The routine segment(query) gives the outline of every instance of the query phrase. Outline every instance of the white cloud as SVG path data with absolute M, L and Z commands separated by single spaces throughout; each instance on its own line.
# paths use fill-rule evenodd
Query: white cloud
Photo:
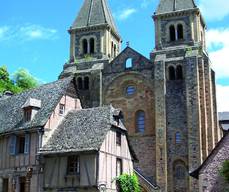
M 217 103 L 218 111 L 221 112 L 225 111 L 229 111 L 229 86 L 227 86 L 217 85 Z
M 207 20 L 222 20 L 225 16 L 229 15 L 229 4 L 228 0 L 199 0 L 199 6 L 204 16 Z
M 20 27 L 19 32 L 19 37 L 25 40 L 29 40 L 42 39 L 44 40 L 49 39 L 55 39 L 56 37 L 57 30 L 43 27 L 38 25 L 27 25 Z
M 128 8 L 122 11 L 118 14 L 117 13 L 117 18 L 120 20 L 125 20 L 126 19 L 136 12 L 137 12 L 137 10 L 133 8 Z
M 9 27 L 5 26 L 1 27 L 0 28 L 0 40 L 4 40 L 6 36 L 6 34 L 9 29 Z
M 212 29 L 208 31 L 207 32 L 207 41 L 209 52 L 210 59 L 212 63 L 212 66 L 216 73 L 216 77 L 217 79 L 222 78 L 229 77 L 229 32 L 229 28 L 224 28 L 226 29 Z
M 22 25 L 14 26 L 0 27 L 0 41 L 3 40 L 16 40 L 21 42 L 22 41 L 41 40 L 52 40 L 57 38 L 57 30 L 49 28 L 45 28 L 45 27 L 39 25 L 29 24 L 24 24 Z
M 149 4 L 153 3 L 153 0 L 142 0 L 141 6 L 142 8 L 146 8 Z

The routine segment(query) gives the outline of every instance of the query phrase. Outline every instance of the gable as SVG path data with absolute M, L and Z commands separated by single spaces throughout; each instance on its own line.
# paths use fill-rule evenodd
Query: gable
M 104 72 L 107 73 L 111 73 L 127 71 L 136 70 L 152 69 L 153 67 L 153 63 L 148 59 L 144 56 L 133 49 L 129 47 L 126 47 L 110 64 L 105 66 Z M 131 60 L 131 64 L 132 66 L 127 68 L 126 64 L 127 65 L 126 61 L 127 63 L 129 58 Z
M 26 129 L 33 128 L 41 126 L 44 126 L 51 114 L 57 104 L 61 98 L 67 91 L 72 81 L 72 78 L 66 78 L 61 80 L 60 80 L 47 84 L 41 86 L 37 88 L 29 90 L 20 94 L 12 96 L 12 97 L 4 99 L 0 99 L 0 134 L 22 129 Z M 22 107 L 30 97 L 41 101 L 41 106 L 40 108 L 32 120 L 28 122 L 24 122 L 24 112 Z M 74 95 L 74 91 L 70 94 Z M 74 96 L 77 97 L 77 95 Z

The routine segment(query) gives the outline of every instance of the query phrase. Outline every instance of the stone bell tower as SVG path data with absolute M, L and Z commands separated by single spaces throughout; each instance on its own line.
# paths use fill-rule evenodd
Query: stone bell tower
M 217 122 L 215 83 L 215 76 L 214 72 L 211 68 L 209 59 L 205 44 L 205 33 L 206 25 L 198 7 L 196 5 L 193 0 L 161 0 L 157 9 L 153 17 L 155 25 L 155 49 L 151 54 L 151 59 L 154 63 L 155 67 L 154 76 L 155 74 L 155 87 L 156 151 L 156 176 L 157 184 L 161 187 L 162 191 L 178 191 L 193 192 L 198 191 L 198 182 L 189 177 L 189 171 L 198 167 L 211 151 L 219 139 L 219 134 Z
M 119 53 L 120 49 L 121 38 L 120 37 L 112 16 L 107 4 L 107 0 L 85 0 L 83 5 L 77 17 L 72 25 L 69 30 L 71 38 L 70 47 L 70 57 L 73 57 L 77 59 L 81 59 L 87 57 L 88 55 L 94 58 L 99 59 L 112 59 Z
M 106 0 L 84 0 L 83 6 L 81 8 L 78 15 L 72 25 L 68 31 L 70 35 L 70 58 L 69 62 L 64 65 L 64 68 L 60 76 L 61 79 L 70 75 L 75 75 L 76 77 L 78 89 L 79 90 L 83 107 L 94 107 L 98 106 L 102 104 L 102 71 L 105 66 L 119 54 L 121 47 L 121 37 L 120 37 L 117 29 Z

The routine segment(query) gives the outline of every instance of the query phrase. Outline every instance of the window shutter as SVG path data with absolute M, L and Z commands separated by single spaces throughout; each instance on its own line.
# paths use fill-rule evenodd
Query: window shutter
M 9 148 L 10 152 L 10 155 L 15 155 L 16 153 L 16 141 L 17 139 L 16 135 L 12 135 L 10 138 L 10 150 Z
M 31 135 L 27 134 L 25 136 L 25 142 L 24 149 L 24 153 L 27 154 L 29 153 L 30 140 L 30 136 Z

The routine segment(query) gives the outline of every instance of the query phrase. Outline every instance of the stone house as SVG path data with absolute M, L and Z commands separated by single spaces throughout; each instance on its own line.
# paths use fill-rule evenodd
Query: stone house
M 155 45 L 152 45 L 152 51 L 147 58 L 135 50 L 131 48 L 129 44 L 121 52 L 121 36 L 110 11 L 107 0 L 85 0 L 75 20 L 68 31 L 70 35 L 70 57 L 69 62 L 65 63 L 59 78 L 65 78 L 72 74 L 76 77 L 79 90 L 79 95 L 83 108 L 89 108 L 112 104 L 115 108 L 121 108 L 124 115 L 124 122 L 130 137 L 130 142 L 140 162 L 134 164 L 135 169 L 141 172 L 141 175 L 159 186 L 161 191 L 182 192 L 193 192 L 198 191 L 198 181 L 189 176 L 189 171 L 198 168 L 211 152 L 222 136 L 218 124 L 216 102 L 215 74 L 211 67 L 207 51 L 205 34 L 206 24 L 200 10 L 193 0 L 160 0 L 156 11 L 152 10 L 155 29 Z
M 0 98 L 0 192 L 23 192 L 62 191 L 103 191 L 105 187 L 110 191 L 116 191 L 116 185 L 112 180 L 121 173 L 133 173 L 133 160 L 137 158 L 130 148 L 126 129 L 122 123 L 122 112 L 110 106 L 106 106 L 92 109 L 82 109 L 81 104 L 77 92 L 75 78 L 69 77 L 39 87 L 14 96 Z
M 229 133 L 227 130 L 227 132 L 224 136 L 219 142 L 214 149 L 200 167 L 191 173 L 190 175 L 198 179 L 199 179 L 200 191 L 201 192 L 225 192 L 229 191 L 229 183 L 225 181 L 223 177 L 220 175 L 219 171 L 222 166 L 222 164 L 225 160 L 229 160 Z

